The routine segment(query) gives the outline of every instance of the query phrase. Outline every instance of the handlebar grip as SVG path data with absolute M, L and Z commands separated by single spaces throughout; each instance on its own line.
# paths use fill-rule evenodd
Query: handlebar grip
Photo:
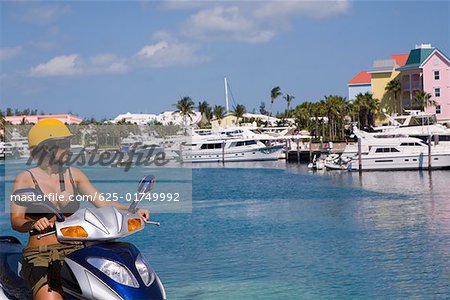
M 41 232 L 39 231 L 35 228 L 31 229 L 29 232 L 30 236 L 34 236 L 36 235 L 48 233 L 54 231 L 56 231 L 55 226 L 52 228 L 53 227 L 48 227 L 43 231 Z

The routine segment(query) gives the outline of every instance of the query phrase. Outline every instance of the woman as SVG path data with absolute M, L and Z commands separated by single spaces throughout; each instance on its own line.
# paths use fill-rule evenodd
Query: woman
M 37 166 L 17 175 L 13 188 L 14 194 L 19 194 L 22 189 L 35 189 L 35 193 L 43 197 L 51 195 L 57 195 L 57 201 L 53 202 L 65 216 L 69 216 L 79 209 L 79 201 L 69 201 L 70 197 L 80 194 L 91 196 L 92 202 L 96 207 L 111 205 L 121 209 L 128 209 L 125 204 L 114 202 L 107 202 L 99 196 L 95 198 L 97 191 L 83 172 L 76 168 L 63 166 L 69 157 L 71 132 L 62 122 L 56 119 L 48 119 L 38 123 L 31 128 L 28 135 L 28 139 L 32 157 L 37 161 Z M 22 275 L 26 283 L 32 290 L 34 299 L 64 299 L 60 281 L 60 268 L 65 256 L 81 247 L 81 243 L 59 243 L 55 234 L 42 237 L 39 241 L 34 233 L 42 233 L 52 229 L 57 216 L 47 211 L 35 212 L 11 202 L 11 224 L 13 229 L 20 232 L 30 232 L 28 243 L 23 252 Z M 143 209 L 138 209 L 137 214 L 148 220 L 149 212 Z

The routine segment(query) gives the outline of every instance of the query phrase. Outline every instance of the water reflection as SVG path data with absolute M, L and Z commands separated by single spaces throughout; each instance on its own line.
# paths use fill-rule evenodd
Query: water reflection
M 346 172 L 309 172 L 305 165 L 272 163 L 209 165 L 204 168 L 193 167 L 193 214 L 158 214 L 154 217 L 162 222 L 162 226 L 143 235 L 138 234 L 130 237 L 150 260 L 165 284 L 170 298 L 177 299 L 380 299 L 416 298 L 425 299 L 450 298 L 450 264 L 450 206 L 449 195 L 450 171 L 418 172 L 365 172 L 361 174 Z

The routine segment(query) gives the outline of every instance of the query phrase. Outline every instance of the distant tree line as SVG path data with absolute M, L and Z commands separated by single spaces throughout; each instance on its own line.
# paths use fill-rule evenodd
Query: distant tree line
M 36 109 L 27 108 L 22 110 L 18 109 L 14 109 L 9 107 L 8 106 L 4 112 L 1 108 L 0 111 L 0 116 L 31 116 L 36 115 L 38 114 L 38 110 Z M 43 114 L 43 112 L 39 113 L 42 114 Z

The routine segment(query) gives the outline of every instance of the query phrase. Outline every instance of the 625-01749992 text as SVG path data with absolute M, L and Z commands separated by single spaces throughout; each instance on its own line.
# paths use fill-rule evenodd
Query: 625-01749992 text
M 139 200 L 157 202 L 180 202 L 180 193 L 125 193 L 123 196 L 118 193 L 114 192 L 115 193 L 99 193 L 99 197 L 105 201 L 117 201 L 122 200 L 131 201 L 135 201 Z

